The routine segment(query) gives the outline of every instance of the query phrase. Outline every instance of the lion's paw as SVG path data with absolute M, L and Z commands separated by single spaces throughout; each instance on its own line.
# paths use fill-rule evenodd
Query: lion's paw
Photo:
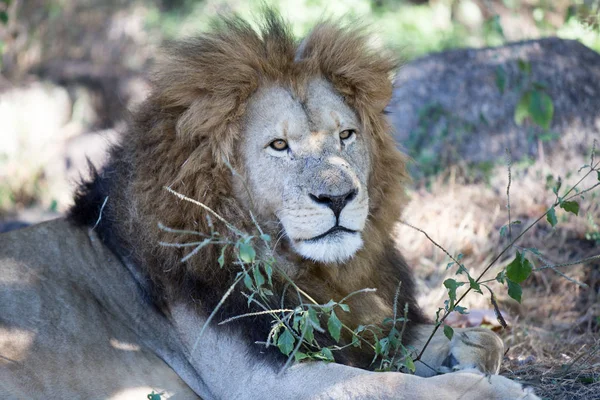
M 452 374 L 444 375 L 448 377 L 452 376 L 455 387 L 455 393 L 460 394 L 459 398 L 464 399 L 482 399 L 507 400 L 540 400 L 532 388 L 523 385 L 500 375 L 487 375 L 482 373 L 476 369 L 466 369 Z
M 439 369 L 439 372 L 444 373 L 473 369 L 489 374 L 497 374 L 500 368 L 504 353 L 504 345 L 500 337 L 493 332 L 483 328 L 475 328 L 466 330 L 456 331 L 451 341 L 449 352 Z

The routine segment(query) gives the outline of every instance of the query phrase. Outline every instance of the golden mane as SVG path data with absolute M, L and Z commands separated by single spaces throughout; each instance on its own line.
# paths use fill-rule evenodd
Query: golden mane
M 298 284 L 319 300 L 339 299 L 352 291 L 367 287 L 377 287 L 379 299 L 353 304 L 353 310 L 347 322 L 356 324 L 383 316 L 390 311 L 398 281 L 402 281 L 404 295 L 399 302 L 411 304 L 414 321 L 422 320 L 412 294 L 412 281 L 400 256 L 395 253 L 390 235 L 399 215 L 405 197 L 404 185 L 408 178 L 404 157 L 396 148 L 384 110 L 392 95 L 391 77 L 397 66 L 396 60 L 388 54 L 371 48 L 364 30 L 324 22 L 316 26 L 301 44 L 294 39 L 289 29 L 275 13 L 267 11 L 262 26 L 257 31 L 240 18 L 222 19 L 212 32 L 169 45 L 157 66 L 151 95 L 136 114 L 120 145 L 113 150 L 110 165 L 96 180 L 95 187 L 104 187 L 104 196 L 110 196 L 99 228 L 106 243 L 117 247 L 139 265 L 155 285 L 158 298 L 176 298 L 196 301 L 204 312 L 212 310 L 233 280 L 238 266 L 218 266 L 219 249 L 209 245 L 183 264 L 183 249 L 159 246 L 159 242 L 182 242 L 182 236 L 159 229 L 158 223 L 176 229 L 210 232 L 205 211 L 200 207 L 178 199 L 163 188 L 167 187 L 203 203 L 243 229 L 250 230 L 249 213 L 233 199 L 231 166 L 240 167 L 237 146 L 242 133 L 246 106 L 253 93 L 263 85 L 277 84 L 288 88 L 302 99 L 306 81 L 320 76 L 329 81 L 357 113 L 363 125 L 363 131 L 373 136 L 371 154 L 372 169 L 369 180 L 370 214 L 364 233 L 365 246 L 346 264 L 331 268 L 290 255 L 299 266 Z M 87 219 L 95 221 L 102 198 L 97 194 L 91 199 L 81 192 L 72 213 L 75 217 L 81 204 L 94 205 L 95 214 Z M 231 305 L 222 309 L 221 316 L 249 311 L 244 298 L 237 302 L 232 295 Z M 265 340 L 263 329 L 254 328 L 252 340 Z M 219 233 L 226 234 L 227 228 L 214 224 Z M 259 324 L 255 318 L 247 323 Z

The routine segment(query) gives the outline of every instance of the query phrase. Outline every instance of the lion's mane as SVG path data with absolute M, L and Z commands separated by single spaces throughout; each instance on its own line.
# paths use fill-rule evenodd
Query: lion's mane
M 338 300 L 350 292 L 367 287 L 377 287 L 377 296 L 387 305 L 380 312 L 390 311 L 398 281 L 403 281 L 399 303 L 410 305 L 409 318 L 415 322 L 423 320 L 414 299 L 412 279 L 402 258 L 394 249 L 391 233 L 400 213 L 407 176 L 404 157 L 396 148 L 384 110 L 392 95 L 391 76 L 398 64 L 393 57 L 370 48 L 364 31 L 327 22 L 319 23 L 301 44 L 294 39 L 289 29 L 274 12 L 267 12 L 261 27 L 257 31 L 239 18 L 221 19 L 211 33 L 169 45 L 158 63 L 150 96 L 134 116 L 119 145 L 113 148 L 108 166 L 81 187 L 69 216 L 77 223 L 95 227 L 104 242 L 127 262 L 135 264 L 153 286 L 152 295 L 157 303 L 181 300 L 196 304 L 200 312 L 207 314 L 214 308 L 232 282 L 239 267 L 232 265 L 218 266 L 218 246 L 209 246 L 182 264 L 183 249 L 160 246 L 158 242 L 182 242 L 182 236 L 159 229 L 159 222 L 171 228 L 210 232 L 205 211 L 200 207 L 178 199 L 163 188 L 168 187 L 203 203 L 243 229 L 251 229 L 249 213 L 233 198 L 231 166 L 241 169 L 237 146 L 242 133 L 246 106 L 250 97 L 262 85 L 275 84 L 290 88 L 301 99 L 306 81 L 316 77 L 326 78 L 357 113 L 366 133 L 373 135 L 371 154 L 372 169 L 369 180 L 370 214 L 363 236 L 366 244 L 349 262 L 334 267 L 303 260 L 285 246 L 280 247 L 298 267 L 297 283 L 319 301 Z M 250 342 L 265 340 L 270 328 L 269 317 L 241 318 L 231 329 L 243 329 Z M 372 304 L 355 296 L 345 322 L 354 325 L 365 322 L 365 316 L 379 315 Z M 244 296 L 234 294 L 227 300 L 218 319 L 251 311 Z M 371 360 L 357 349 L 342 355 L 335 354 L 338 361 L 365 366 Z M 284 292 L 283 283 L 276 281 L 274 307 L 279 308 L 277 294 Z M 226 233 L 227 229 L 212 219 L 218 232 Z M 320 338 L 320 344 L 325 345 L 332 339 Z

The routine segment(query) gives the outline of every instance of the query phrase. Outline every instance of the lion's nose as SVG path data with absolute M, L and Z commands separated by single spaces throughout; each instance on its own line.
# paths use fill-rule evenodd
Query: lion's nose
M 333 212 L 336 218 L 336 222 L 339 218 L 339 216 L 344 207 L 356 197 L 358 192 L 356 189 L 354 189 L 342 195 L 336 195 L 324 194 L 316 195 L 309 193 L 309 196 L 314 202 L 328 206 Z

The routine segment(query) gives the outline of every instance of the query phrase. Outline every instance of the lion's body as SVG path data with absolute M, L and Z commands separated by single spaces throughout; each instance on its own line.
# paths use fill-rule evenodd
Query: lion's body
M 289 289 L 284 273 L 320 304 L 340 299 L 357 290 L 374 287 L 378 290 L 349 298 L 350 312 L 339 315 L 347 326 L 379 324 L 393 313 L 395 299 L 400 310 L 407 308 L 403 339 L 406 346 L 422 347 L 431 330 L 416 303 L 412 277 L 390 234 L 400 212 L 407 178 L 404 157 L 396 148 L 383 110 L 391 95 L 390 75 L 397 64 L 383 53 L 372 51 L 361 31 L 320 24 L 299 46 L 276 15 L 269 14 L 260 34 L 239 19 L 225 20 L 216 32 L 176 45 L 159 66 L 153 93 L 138 112 L 104 170 L 81 188 L 68 218 L 3 236 L 0 243 L 3 289 L 0 306 L 1 342 L 0 378 L 10 383 L 6 392 L 17 397 L 67 393 L 77 397 L 108 397 L 128 388 L 163 390 L 184 398 L 195 393 L 204 398 L 457 398 L 512 398 L 529 395 L 517 384 L 496 375 L 488 380 L 471 371 L 426 378 L 396 373 L 367 372 L 374 354 L 368 346 L 347 346 L 334 354 L 337 364 L 301 363 L 277 375 L 286 358 L 275 348 L 255 343 L 267 341 L 274 317 L 266 313 L 221 326 L 211 323 L 198 340 L 198 336 L 210 313 L 218 306 L 217 320 L 263 310 L 237 290 L 228 291 L 241 269 L 230 246 L 222 255 L 218 245 L 207 245 L 185 258 L 193 248 L 165 244 L 193 242 L 201 234 L 217 230 L 224 242 L 238 237 L 226 220 L 245 232 L 255 232 L 256 223 L 274 239 L 275 247 L 261 250 L 255 239 L 259 258 L 272 251 L 277 267 L 267 305 L 273 309 L 302 307 L 300 294 Z M 428 376 L 454 369 L 498 373 L 504 346 L 494 333 L 482 329 L 457 331 L 452 341 L 437 333 L 417 366 L 417 375 Z M 337 344 L 327 332 L 314 332 L 320 346 Z M 165 186 L 202 202 L 202 206 L 176 198 Z M 339 345 L 350 343 L 351 337 L 343 331 Z M 220 217 L 207 218 L 207 206 Z M 50 382 L 35 386 L 37 380 Z
M 151 304 L 130 271 L 106 248 L 95 234 L 64 220 L 57 220 L 28 228 L 0 235 L 0 281 L 2 285 L 0 292 L 0 391 L 9 398 L 31 399 L 43 397 L 61 399 L 90 398 L 143 398 L 153 390 L 159 389 L 193 398 L 193 393 L 157 355 L 161 346 L 167 351 L 169 343 L 176 343 L 175 336 L 166 329 L 169 323 Z

